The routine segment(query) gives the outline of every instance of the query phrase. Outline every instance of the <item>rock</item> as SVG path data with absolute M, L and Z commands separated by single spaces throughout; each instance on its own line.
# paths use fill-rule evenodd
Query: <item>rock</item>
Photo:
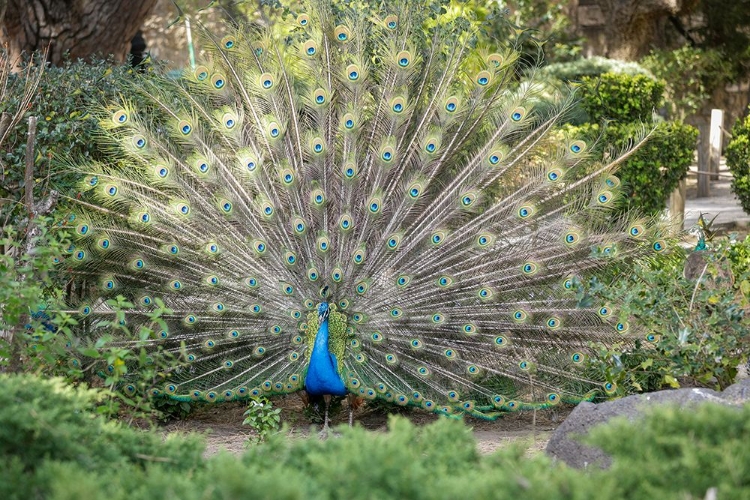
M 738 405 L 750 400 L 750 378 L 731 386 L 721 393 L 709 389 L 695 388 L 659 391 L 651 393 L 634 395 L 615 400 L 597 404 L 589 403 L 580 403 L 554 432 L 546 448 L 547 454 L 556 459 L 561 460 L 571 467 L 580 468 L 596 467 L 608 468 L 612 459 L 599 448 L 582 444 L 579 440 L 581 436 L 587 435 L 591 428 L 617 417 L 625 417 L 631 420 L 636 420 L 655 406 L 671 404 L 683 407 L 709 402 L 727 405 Z
M 735 404 L 743 404 L 750 401 L 750 378 L 746 378 L 728 387 L 721 393 L 721 397 L 727 402 Z

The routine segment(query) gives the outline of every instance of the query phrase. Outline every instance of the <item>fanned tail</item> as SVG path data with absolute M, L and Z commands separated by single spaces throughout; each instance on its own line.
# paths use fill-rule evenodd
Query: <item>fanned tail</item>
M 83 198 L 66 223 L 75 228 L 76 242 L 64 264 L 89 285 L 75 311 L 85 320 L 77 344 L 89 345 L 106 332 L 116 312 L 107 301 L 121 294 L 135 305 L 124 313 L 124 326 L 140 340 L 116 337 L 114 345 L 145 345 L 150 352 L 167 351 L 184 362 L 151 392 L 183 400 L 218 401 L 302 390 L 319 324 L 316 313 L 323 287 L 329 287 L 329 351 L 336 357 L 343 384 L 355 394 L 444 413 L 466 413 L 492 419 L 501 411 L 588 399 L 615 387 L 590 375 L 584 364 L 592 342 L 614 343 L 631 328 L 613 306 L 582 301 L 578 285 L 589 273 L 628 258 L 666 250 L 667 231 L 655 221 L 617 215 L 620 182 L 614 174 L 629 150 L 597 161 L 591 145 L 559 129 L 575 99 L 521 75 L 528 74 L 512 47 L 475 47 L 471 30 L 450 34 L 436 27 L 430 40 L 419 41 L 426 31 L 413 6 L 371 19 L 357 11 L 337 12 L 321 1 L 296 17 L 296 27 L 279 37 L 257 26 L 230 30 L 222 36 L 205 33 L 211 58 L 184 78 L 148 83 L 105 111 L 102 140 L 113 152 L 108 164 L 81 165 Z M 170 310 L 159 324 L 152 320 L 160 299 Z

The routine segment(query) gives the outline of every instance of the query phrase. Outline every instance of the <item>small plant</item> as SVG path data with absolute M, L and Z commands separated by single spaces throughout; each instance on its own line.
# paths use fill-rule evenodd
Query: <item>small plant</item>
M 281 409 L 274 408 L 271 402 L 264 396 L 255 396 L 251 398 L 249 408 L 244 414 L 246 417 L 243 422 L 243 425 L 248 425 L 256 432 L 256 436 L 249 437 L 248 443 L 258 443 L 266 441 L 272 435 L 278 432 L 280 425 L 280 417 Z

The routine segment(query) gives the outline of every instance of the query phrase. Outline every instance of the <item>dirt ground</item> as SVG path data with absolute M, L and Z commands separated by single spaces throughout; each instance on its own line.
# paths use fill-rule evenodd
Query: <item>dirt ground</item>
M 514 443 L 522 444 L 530 455 L 543 451 L 552 433 L 565 419 L 574 407 L 558 407 L 558 408 L 535 412 L 529 411 L 509 414 L 493 422 L 466 417 L 464 422 L 472 427 L 479 451 L 486 454 Z M 172 422 L 163 428 L 165 433 L 197 432 L 206 436 L 207 443 L 206 456 L 211 456 L 223 449 L 239 455 L 245 450 L 247 438 L 253 434 L 252 428 L 242 425 L 247 403 L 224 403 L 199 407 L 184 420 Z M 315 439 L 322 425 L 312 423 L 306 413 L 301 399 L 295 395 L 273 399 L 274 408 L 281 408 L 282 421 L 288 425 L 288 435 L 290 439 L 304 439 L 312 435 Z M 385 432 L 387 428 L 388 413 L 381 407 L 369 408 L 365 405 L 354 412 L 354 425 L 378 432 Z M 417 425 L 425 425 L 436 420 L 439 416 L 416 410 L 406 410 L 398 412 Z M 345 404 L 331 416 L 333 426 L 348 423 L 348 410 Z

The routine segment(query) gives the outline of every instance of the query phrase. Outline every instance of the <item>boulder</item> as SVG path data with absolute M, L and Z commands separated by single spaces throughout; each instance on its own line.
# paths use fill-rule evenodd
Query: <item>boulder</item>
M 580 468 L 596 467 L 608 468 L 612 459 L 599 448 L 582 444 L 580 438 L 587 435 L 594 426 L 602 424 L 616 417 L 625 417 L 631 420 L 637 420 L 656 406 L 671 404 L 683 408 L 708 402 L 733 406 L 738 406 L 750 400 L 750 379 L 746 379 L 727 388 L 722 393 L 703 388 L 690 388 L 660 391 L 646 394 L 639 394 L 597 404 L 583 402 L 578 405 L 554 432 L 546 448 L 547 454 L 556 459 L 561 460 L 571 467 Z

